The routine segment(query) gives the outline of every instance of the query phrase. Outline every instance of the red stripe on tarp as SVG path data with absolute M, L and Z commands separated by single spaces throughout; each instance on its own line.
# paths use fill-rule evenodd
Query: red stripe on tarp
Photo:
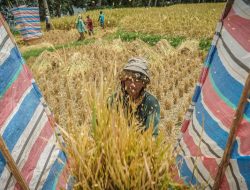
M 21 12 L 19 11 L 14 13 L 13 12 L 14 16 L 19 15 L 28 15 L 26 16 L 31 15 L 35 15 L 39 16 L 39 12 L 37 11 L 29 11 Z
M 201 156 L 198 156 L 198 159 L 201 159 L 202 163 L 207 170 L 210 175 L 213 178 L 211 179 L 215 179 L 217 173 L 218 167 L 218 165 L 215 159 L 216 158 L 208 158 L 204 156 L 200 157 Z M 202 155 L 202 154 L 199 147 L 195 144 L 192 137 L 190 136 L 188 130 L 185 134 L 186 136 L 187 137 L 183 138 L 184 142 L 186 145 L 191 155 L 189 156 L 195 155 Z M 225 189 L 226 190 L 230 189 L 229 184 L 226 177 L 224 177 L 221 185 L 221 189 Z M 188 156 L 190 155 L 186 155 Z
M 209 70 L 207 67 L 203 67 L 201 73 L 201 74 L 199 78 L 198 82 L 203 85 L 203 83 L 204 83 L 207 76 L 207 74 Z
M 186 120 L 186 118 L 182 124 L 181 130 L 182 134 L 183 132 L 184 134 L 187 129 L 189 125 L 190 121 L 191 120 Z
M 214 89 L 211 83 L 210 79 L 207 79 L 205 83 L 202 90 L 203 100 L 205 104 L 215 117 L 221 121 L 222 123 L 228 130 L 228 133 L 231 127 L 232 121 L 234 117 L 235 111 L 224 102 L 218 95 Z M 246 119 L 245 121 L 244 117 L 236 133 L 236 138 L 239 138 L 240 143 L 237 144 L 239 144 L 239 148 L 240 154 L 246 155 L 250 155 L 250 124 Z
M 0 113 L 0 126 L 2 127 L 3 124 L 12 112 L 17 105 L 23 94 L 31 85 L 31 81 L 27 78 L 27 75 L 24 69 L 20 72 L 20 73 L 18 77 L 6 92 L 3 97 L 4 98 L 0 99 L 0 108 L 1 106 Z
M 193 157 L 198 156 L 206 156 L 204 155 L 203 155 L 200 149 L 200 147 L 199 147 L 194 143 L 193 138 L 189 133 L 189 131 L 186 131 L 183 135 L 183 139 L 185 143 L 188 147 L 189 151 L 191 155 L 189 155 Z
M 21 28 L 30 27 L 35 26 L 40 27 L 41 26 L 40 22 L 38 23 L 24 23 L 20 24 Z
M 40 18 L 19 18 L 14 20 L 17 22 L 22 22 L 35 21 L 40 22 Z
M 39 35 L 34 35 L 27 37 L 23 37 L 23 40 L 26 41 L 34 39 L 37 39 L 41 37 L 42 35 L 43 34 Z
M 27 183 L 29 184 L 33 176 L 33 173 L 38 163 L 39 159 L 45 148 L 48 143 L 51 143 L 48 141 L 54 133 L 53 129 L 50 124 L 48 120 L 41 132 L 33 145 L 28 157 L 21 171 L 22 175 Z M 15 188 L 19 186 L 18 185 L 16 182 Z
M 206 167 L 213 179 L 215 179 L 217 173 L 218 167 L 218 165 L 215 159 L 213 158 L 211 158 L 203 157 L 202 160 L 205 167 Z M 224 176 L 221 184 L 220 187 L 221 190 L 229 190 L 230 188 L 229 184 L 227 180 L 226 176 Z
M 224 20 L 224 26 L 226 29 L 232 36 L 246 51 L 250 52 L 250 20 L 243 18 L 236 14 L 236 13 L 232 8 L 228 15 Z

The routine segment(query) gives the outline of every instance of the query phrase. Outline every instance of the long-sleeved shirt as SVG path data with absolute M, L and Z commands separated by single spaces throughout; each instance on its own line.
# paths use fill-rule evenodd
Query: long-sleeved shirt
M 115 101 L 119 101 L 123 102 L 123 106 L 125 113 L 125 115 L 128 115 L 128 112 L 132 112 L 140 124 L 141 127 L 144 127 L 144 130 L 147 130 L 150 126 L 151 122 L 153 126 L 153 136 L 157 136 L 159 131 L 158 127 L 160 119 L 160 106 L 158 100 L 152 95 L 148 92 L 145 92 L 142 98 L 142 100 L 139 104 L 134 111 L 132 109 L 127 100 L 126 95 L 121 98 L 119 98 L 116 92 L 113 96 L 109 97 L 108 103 L 113 106 L 115 103 Z
M 76 27 L 79 33 L 81 33 L 85 32 L 85 25 L 82 19 L 78 19 L 76 23 Z

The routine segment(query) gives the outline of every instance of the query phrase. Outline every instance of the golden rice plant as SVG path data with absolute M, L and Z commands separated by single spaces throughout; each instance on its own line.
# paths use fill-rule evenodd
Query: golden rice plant
M 107 27 L 118 28 L 126 31 L 146 33 L 154 34 L 158 34 L 170 36 L 183 36 L 189 38 L 212 38 L 214 31 L 216 23 L 220 16 L 225 3 L 205 3 L 203 4 L 180 4 L 167 7 L 155 8 L 130 8 L 112 9 L 104 10 L 105 18 L 105 23 Z M 65 17 L 52 19 L 53 24 L 56 29 L 65 30 L 69 30 L 75 27 L 75 21 L 77 16 Z M 93 18 L 95 28 L 98 24 L 98 18 L 99 10 L 94 11 L 88 11 L 82 15 L 84 20 L 88 14 Z

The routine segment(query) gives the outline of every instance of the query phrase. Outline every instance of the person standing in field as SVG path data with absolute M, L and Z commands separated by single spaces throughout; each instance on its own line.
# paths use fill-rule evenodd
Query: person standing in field
M 153 126 L 153 135 L 155 138 L 158 134 L 158 126 L 160 119 L 160 106 L 158 100 L 145 89 L 150 82 L 150 77 L 148 72 L 147 61 L 144 59 L 139 57 L 135 57 L 128 60 L 128 63 L 124 67 L 119 77 L 121 83 L 120 90 L 109 97 L 108 102 L 109 109 L 120 103 L 122 105 L 125 115 L 128 119 L 128 123 L 131 123 L 128 118 L 136 118 L 139 127 L 142 131 L 146 131 L 151 126 Z
M 76 21 L 76 27 L 80 35 L 79 39 L 77 40 L 79 41 L 84 39 L 85 25 L 82 19 L 82 16 L 80 15 L 78 15 L 78 17 Z
M 94 35 L 93 27 L 93 23 L 92 20 L 88 14 L 87 18 L 87 22 L 86 20 L 88 32 L 91 37 L 91 34 Z
M 100 25 L 104 30 L 104 23 L 105 19 L 104 15 L 102 11 L 101 10 L 99 16 L 98 20 L 100 24 Z

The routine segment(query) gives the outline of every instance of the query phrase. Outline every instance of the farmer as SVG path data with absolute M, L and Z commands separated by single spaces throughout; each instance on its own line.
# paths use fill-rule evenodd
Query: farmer
M 104 29 L 104 19 L 105 21 L 104 15 L 102 11 L 101 10 L 99 16 L 98 21 L 100 22 L 100 26 Z
M 88 14 L 87 18 L 87 22 L 86 20 L 88 32 L 91 37 L 91 34 L 94 35 L 93 27 L 93 23 L 92 20 Z
M 76 27 L 80 35 L 79 39 L 77 40 L 79 41 L 84 39 L 85 25 L 82 19 L 82 16 L 80 15 L 78 15 L 78 17 L 76 21 Z
M 152 124 L 153 128 L 153 135 L 155 138 L 158 134 L 158 126 L 160 118 L 160 108 L 158 100 L 152 95 L 148 92 L 146 90 L 147 85 L 150 83 L 150 79 L 148 71 L 147 62 L 143 58 L 135 57 L 128 60 L 128 62 L 123 69 L 119 76 L 121 83 L 121 90 L 109 98 L 108 103 L 109 101 L 109 106 L 113 106 L 116 102 L 122 102 L 126 117 L 127 116 L 132 114 L 137 120 L 140 128 L 143 131 L 147 130 Z

